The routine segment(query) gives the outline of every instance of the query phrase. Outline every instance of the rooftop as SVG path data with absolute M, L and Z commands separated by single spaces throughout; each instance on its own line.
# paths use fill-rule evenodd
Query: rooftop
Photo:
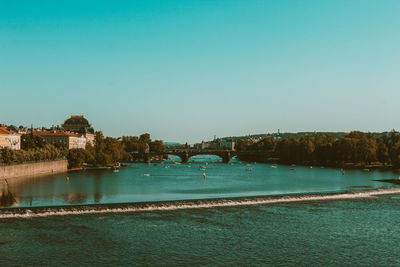
M 63 132 L 49 132 L 45 131 L 39 132 L 41 131 L 39 131 L 33 132 L 33 135 L 38 136 L 48 136 L 61 137 L 66 136 L 75 137 L 79 137 L 79 135 L 78 134 Z
M 0 134 L 4 135 L 15 134 L 16 132 L 8 130 L 7 127 L 3 126 L 0 126 Z

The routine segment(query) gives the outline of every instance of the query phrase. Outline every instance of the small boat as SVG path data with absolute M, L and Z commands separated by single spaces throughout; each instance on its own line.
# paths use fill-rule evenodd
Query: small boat
M 252 171 L 252 169 L 251 168 L 247 168 L 246 171 Z
M 271 168 L 277 168 L 277 166 L 273 165 L 272 164 Z
M 146 177 L 150 176 L 150 174 L 146 173 L 144 174 L 142 175 L 144 176 L 148 176 Z
M 294 168 L 290 168 L 290 170 L 294 171 L 296 169 Z

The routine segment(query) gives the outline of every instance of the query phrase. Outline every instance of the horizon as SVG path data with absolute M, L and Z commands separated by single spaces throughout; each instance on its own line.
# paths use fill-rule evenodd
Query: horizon
M 254 133 L 283 132 L 349 132 L 356 129 L 365 132 L 382 132 L 397 129 L 400 122 L 396 114 L 400 111 L 397 101 L 400 97 L 399 56 L 398 50 L 400 18 L 400 1 L 345 1 L 325 2 L 309 0 L 300 2 L 278 1 L 167 1 L 131 1 L 99 2 L 62 1 L 20 2 L 4 1 L 0 3 L 0 66 L 0 85 L 1 91 L 0 122 L 7 124 L 47 127 L 60 124 L 71 114 L 84 114 L 95 129 L 113 137 L 150 133 L 152 138 L 172 142 L 190 143 L 212 140 L 214 135 L 221 137 L 250 135 Z
M 347 134 L 351 132 L 358 131 L 365 133 L 378 134 L 389 133 L 397 130 L 393 129 L 384 131 L 362 131 L 355 129 L 348 131 L 299 131 L 295 132 L 291 131 L 284 132 L 279 129 L 275 132 L 255 133 L 251 133 L 243 135 L 238 135 L 218 136 L 214 135 L 211 139 L 198 140 L 194 142 L 176 141 L 166 140 L 153 138 L 150 134 L 152 140 L 161 140 L 165 144 L 178 144 L 182 145 L 186 143 L 189 144 L 197 144 L 203 142 L 208 142 L 214 140 L 214 138 L 220 139 L 233 138 L 243 137 L 256 136 L 266 135 L 266 136 L 278 134 L 284 135 L 291 134 L 314 134 L 312 133 L 319 134 Z M 33 129 L 49 129 L 52 127 L 62 127 L 62 124 L 54 124 L 51 126 L 33 126 Z M 139 136 L 146 133 L 141 133 L 137 135 L 125 135 L 109 136 L 115 138 L 121 138 L 125 136 Z M 30 128 L 30 126 L 24 125 L 8 124 L 3 124 L 7 126 L 13 126 L 17 128 L 21 126 L 26 128 Z M 103 133 L 107 137 L 101 129 L 94 129 L 95 131 L 99 131 Z M 0 127 L 3 123 L 0 122 Z

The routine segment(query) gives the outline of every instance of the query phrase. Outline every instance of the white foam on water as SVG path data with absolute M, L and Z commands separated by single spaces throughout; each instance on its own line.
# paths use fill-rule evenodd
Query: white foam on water
M 77 215 L 115 213 L 145 212 L 160 211 L 168 211 L 190 209 L 202 209 L 228 207 L 256 205 L 264 205 L 282 203 L 313 201 L 338 200 L 365 198 L 383 195 L 396 194 L 400 194 L 400 188 L 392 188 L 388 189 L 382 189 L 355 191 L 342 193 L 322 194 L 294 195 L 286 196 L 264 197 L 229 199 L 196 200 L 188 201 L 177 201 L 146 203 L 141 203 L 123 204 L 123 207 L 119 207 L 119 204 L 91 206 L 85 206 L 73 207 L 75 206 L 37 208 L 39 210 L 18 208 L 15 212 L 8 210 L 2 214 L 0 209 L 0 219 L 13 218 L 28 218 L 54 216 Z

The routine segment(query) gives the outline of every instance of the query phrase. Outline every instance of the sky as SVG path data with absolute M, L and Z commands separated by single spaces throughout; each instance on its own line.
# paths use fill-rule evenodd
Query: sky
M 0 5 L 0 123 L 19 125 L 49 126 L 60 124 L 72 114 L 84 114 L 94 127 L 108 136 L 139 135 L 148 131 L 154 139 L 192 143 L 219 137 L 275 132 L 320 131 L 385 131 L 400 128 L 400 0 L 358 0 L 251 0 L 155 1 L 151 0 L 131 1 L 79 1 L 69 0 L 45 1 L 1 0 Z

